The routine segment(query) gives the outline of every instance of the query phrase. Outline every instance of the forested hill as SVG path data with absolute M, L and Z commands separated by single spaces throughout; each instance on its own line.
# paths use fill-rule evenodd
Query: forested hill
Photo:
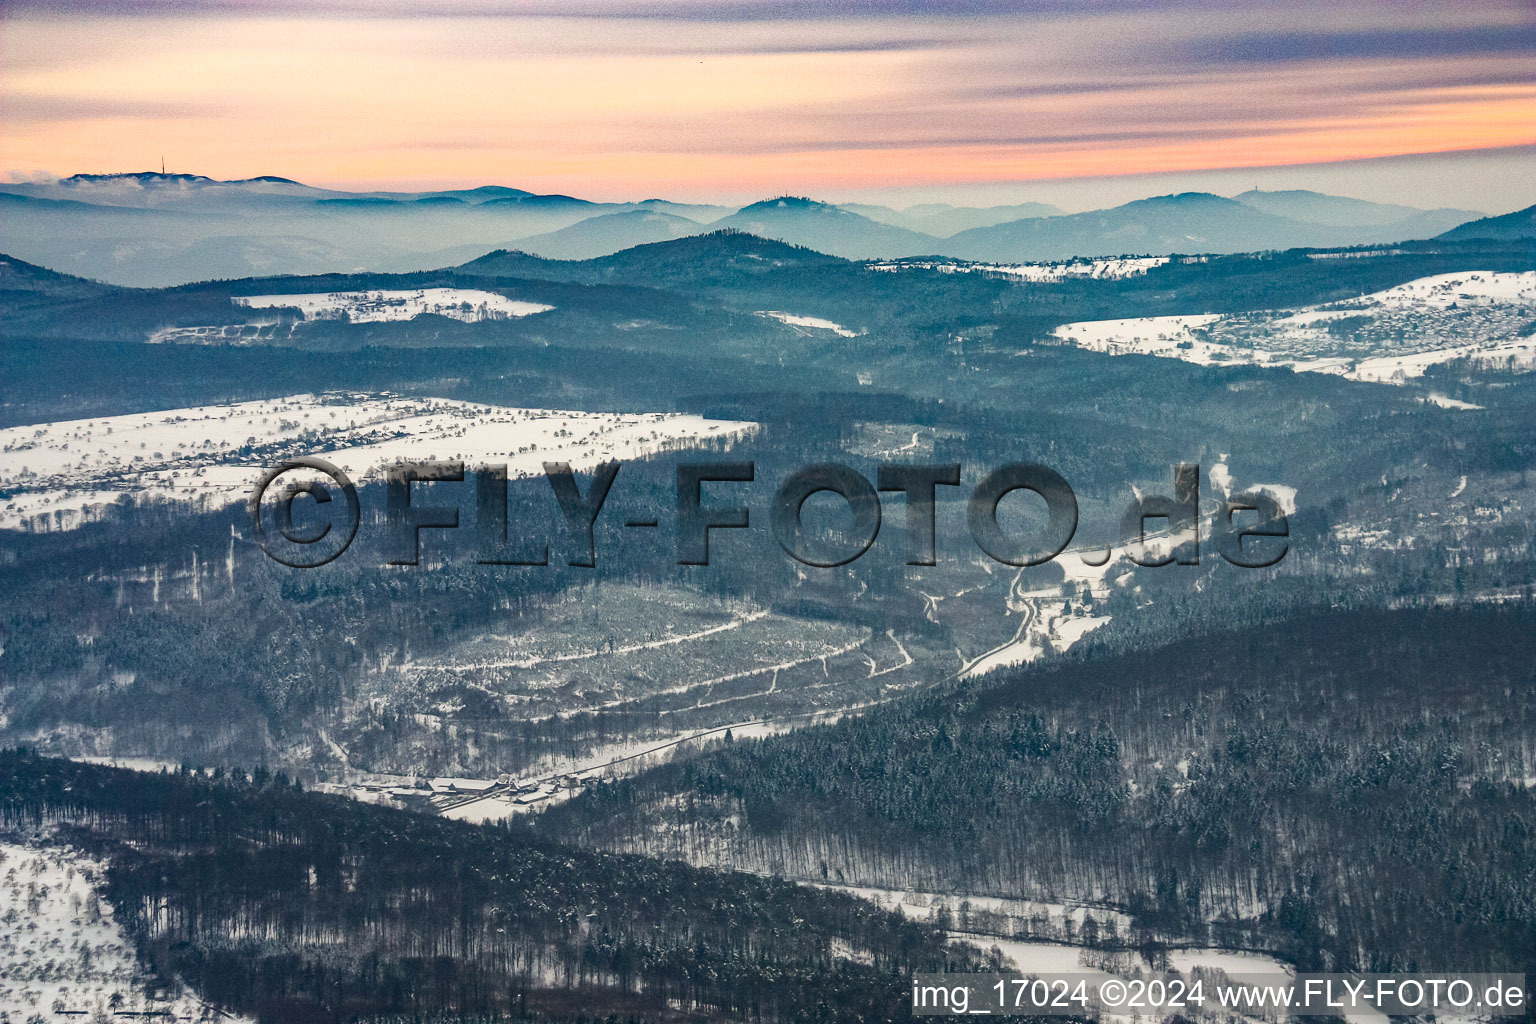
M 573 850 L 521 831 L 475 826 L 298 791 L 279 774 L 145 774 L 8 751 L 0 753 L 0 834 L 43 831 L 109 859 L 107 897 L 157 972 L 186 978 L 206 1000 L 265 1021 L 339 1021 L 389 1014 L 510 1014 L 537 1019 L 599 1019 L 611 1013 L 633 1020 L 716 1019 L 863 1021 L 902 1017 L 906 975 L 911 971 L 976 968 L 935 933 L 851 897 L 740 874 L 696 870 L 681 864 Z
M 1263 948 L 1310 970 L 1412 970 L 1415 966 L 1536 971 L 1536 749 L 1536 610 L 1528 604 L 1441 611 L 1332 612 L 1049 669 L 1020 669 L 884 708 L 834 726 L 730 744 L 596 791 L 549 812 L 542 826 L 585 843 L 851 884 L 1101 903 L 1131 912 L 1138 926 L 1134 941 Z M 996 934 L 1082 940 L 1080 936 L 1043 934 L 1026 919 L 993 923 Z

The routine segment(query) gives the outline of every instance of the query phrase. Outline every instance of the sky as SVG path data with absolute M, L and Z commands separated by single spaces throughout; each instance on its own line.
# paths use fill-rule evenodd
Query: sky
M 652 197 L 740 202 L 786 193 L 840 201 L 1000 203 L 1040 200 L 1079 210 L 1166 191 L 1304 187 L 1386 201 L 1502 212 L 1536 202 L 1536 3 L 1531 0 L 1032 0 L 521 0 L 0 0 L 0 169 L 21 177 L 158 168 L 234 178 L 272 173 L 335 188 L 428 188 L 496 183 L 609 201 Z

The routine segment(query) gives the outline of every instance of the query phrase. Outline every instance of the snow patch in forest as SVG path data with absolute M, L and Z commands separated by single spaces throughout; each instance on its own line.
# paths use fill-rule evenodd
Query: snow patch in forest
M 1246 491 L 1263 493 L 1272 498 L 1280 507 L 1283 513 L 1287 515 L 1295 515 L 1297 489 L 1292 486 L 1281 484 L 1256 484 L 1247 488 Z
M 1457 410 L 1483 410 L 1484 406 L 1479 405 L 1452 398 L 1438 393 L 1431 393 L 1423 399 L 1427 403 L 1435 405 L 1441 408 Z
M 234 304 L 256 309 L 277 308 L 297 308 L 309 319 L 344 319 L 352 323 L 408 321 L 421 314 L 434 314 L 468 322 L 492 319 L 521 317 L 554 309 L 548 304 L 515 300 L 484 290 L 449 288 L 428 288 L 413 290 L 368 290 L 353 292 L 280 294 L 233 297 Z
M 90 1014 L 89 1020 L 122 1019 L 120 1014 L 156 1015 L 161 1019 L 201 1021 L 238 1020 L 201 1002 L 187 989 L 166 998 L 152 998 L 144 987 L 149 977 L 137 960 L 134 944 L 114 919 L 111 905 L 100 895 L 107 864 L 75 851 L 0 842 L 0 1008 L 38 1019 L 54 1019 L 59 1013 Z
M 1064 261 L 1014 264 L 980 263 L 957 261 L 905 261 L 870 264 L 869 270 L 888 272 L 908 270 L 930 270 L 945 273 L 976 273 L 999 276 L 1032 283 L 1049 283 L 1072 279 L 1116 280 L 1145 275 L 1151 269 L 1168 263 L 1171 258 L 1164 256 L 1149 257 L 1118 257 L 1091 259 L 1083 258 Z
M 758 311 L 757 315 L 776 320 L 792 327 L 829 331 L 841 337 L 850 338 L 860 336 L 861 332 L 853 331 L 832 321 L 816 317 L 792 314 L 782 311 L 767 310 Z
M 1291 971 L 1288 965 L 1272 957 L 1257 954 L 1205 948 L 1171 950 L 1168 954 L 1170 963 L 1176 971 L 1186 974 L 1196 969 L 1219 970 L 1231 975 L 1256 975 L 1277 974 L 1289 976 Z
M 1203 365 L 1213 365 L 1232 361 L 1227 349 L 1197 339 L 1193 329 L 1209 326 L 1221 319 L 1221 314 L 1195 314 L 1126 318 L 1072 323 L 1056 328 L 1054 336 L 1082 348 L 1113 355 L 1136 354 L 1174 358 Z
M 962 667 L 961 678 L 971 678 L 996 669 L 1032 663 L 1050 652 L 1065 653 L 1086 635 L 1110 622 L 1112 617 L 1092 615 L 1083 607 L 1053 593 L 1047 597 L 1043 592 L 1017 593 L 1018 580 L 1007 601 L 1009 610 L 1024 616 L 1012 640 L 974 659 Z M 1085 583 L 1090 580 L 1102 586 L 1103 574 L 1110 565 L 1090 566 L 1079 561 L 1084 575 L 1068 580 Z

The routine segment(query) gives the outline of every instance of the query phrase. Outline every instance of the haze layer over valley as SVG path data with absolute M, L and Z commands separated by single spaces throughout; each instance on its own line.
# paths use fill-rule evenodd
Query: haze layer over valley
M 1453 229 L 1463 232 L 1483 214 L 1465 209 L 1419 209 L 1304 191 L 1248 191 L 1229 198 L 1194 192 L 1154 197 L 1105 209 L 1070 214 L 1041 202 L 982 208 L 920 204 L 901 209 L 858 203 L 836 205 L 801 197 L 777 197 L 739 207 L 648 199 L 640 202 L 597 202 L 566 195 L 541 195 L 502 185 L 420 192 L 340 192 L 270 175 L 226 182 L 194 174 L 145 172 L 126 174 L 78 174 L 53 181 L 0 184 L 0 251 L 62 271 L 125 286 L 165 286 L 215 278 L 335 272 L 426 270 L 456 264 L 501 247 L 555 259 L 592 259 L 638 245 L 731 228 L 853 259 L 941 256 L 987 262 L 1032 261 L 1130 254 L 1202 253 L 1369 244 L 1432 237 Z

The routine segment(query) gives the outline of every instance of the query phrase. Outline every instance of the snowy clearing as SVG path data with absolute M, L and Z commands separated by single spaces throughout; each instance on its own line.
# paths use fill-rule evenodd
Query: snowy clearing
M 1108 623 L 1110 616 L 1072 615 L 1061 610 L 1053 615 L 1047 611 L 1042 603 L 1041 611 L 1022 627 L 1016 639 L 984 655 L 965 667 L 961 674 L 963 679 L 978 676 L 995 669 L 1033 663 L 1048 651 L 1065 652 L 1088 633 Z M 1055 608 L 1062 609 L 1064 604 L 1055 604 Z
M 0 999 L 0 1008 L 29 1018 L 54 1019 L 60 1014 L 93 1015 L 90 1019 L 153 1015 L 161 1019 L 207 1021 L 237 1019 L 203 1004 L 189 990 L 152 999 L 144 986 L 149 977 L 137 961 L 133 943 L 114 919 L 111 905 L 100 895 L 107 865 L 75 851 L 0 842 Z
M 1295 515 L 1297 489 L 1292 486 L 1281 484 L 1256 484 L 1246 488 L 1247 491 L 1263 493 L 1275 500 L 1285 515 Z
M 1220 314 L 1197 314 L 1090 321 L 1064 325 L 1056 329 L 1055 335 L 1079 347 L 1112 355 L 1125 354 L 1156 355 L 1206 365 L 1232 361 L 1228 352 L 1220 347 L 1197 340 L 1194 329 L 1206 327 L 1220 320 Z
M 280 399 L 31 425 L 0 430 L 0 489 L 8 493 L 0 507 L 0 529 L 36 526 L 68 530 L 89 518 L 89 512 L 123 499 L 168 499 L 206 510 L 244 501 L 264 469 L 294 455 L 317 455 L 335 464 L 358 483 L 394 462 L 436 459 L 507 465 L 511 477 L 540 473 L 543 461 L 564 461 L 579 469 L 685 447 L 700 438 L 736 438 L 753 432 L 756 424 L 669 413 L 611 413 L 502 407 L 442 399 L 360 394 L 300 395 Z
M 1358 298 L 1300 309 L 1240 314 L 1201 314 L 1077 322 L 1057 327 L 1053 336 L 1065 343 L 1109 354 L 1138 354 L 1172 358 L 1203 365 L 1262 365 L 1343 376 L 1351 380 L 1401 384 L 1424 375 L 1429 367 L 1462 359 L 1478 370 L 1521 372 L 1536 368 L 1536 339 L 1528 331 L 1536 313 L 1536 272 L 1509 273 L 1477 271 L 1430 276 Z M 1434 395 L 1428 400 L 1447 408 L 1466 409 L 1476 405 Z
M 280 294 L 234 297 L 234 304 L 256 309 L 273 308 L 298 308 L 307 319 L 345 319 L 353 323 L 408 321 L 421 314 L 434 314 L 468 322 L 490 319 L 523 317 L 555 308 L 545 304 L 510 299 L 495 293 L 475 289 L 429 288 L 417 290 L 374 290 L 355 292 Z
M 1483 410 L 1484 406 L 1479 405 L 1455 399 L 1436 393 L 1431 393 L 1423 400 L 1442 408 L 1462 410 Z
M 756 315 L 776 320 L 792 327 L 832 332 L 841 337 L 850 338 L 860 336 L 861 332 L 850 330 L 834 322 L 822 318 L 792 314 L 781 311 L 767 310 L 758 311 Z
M 996 275 L 1026 282 L 1045 283 L 1074 279 L 1116 280 L 1145 275 L 1150 269 L 1169 263 L 1169 256 L 1154 257 L 1127 257 L 1073 260 L 1054 262 L 1015 264 L 904 261 L 873 264 L 868 269 L 886 272 L 921 269 L 949 273 L 979 273 Z

